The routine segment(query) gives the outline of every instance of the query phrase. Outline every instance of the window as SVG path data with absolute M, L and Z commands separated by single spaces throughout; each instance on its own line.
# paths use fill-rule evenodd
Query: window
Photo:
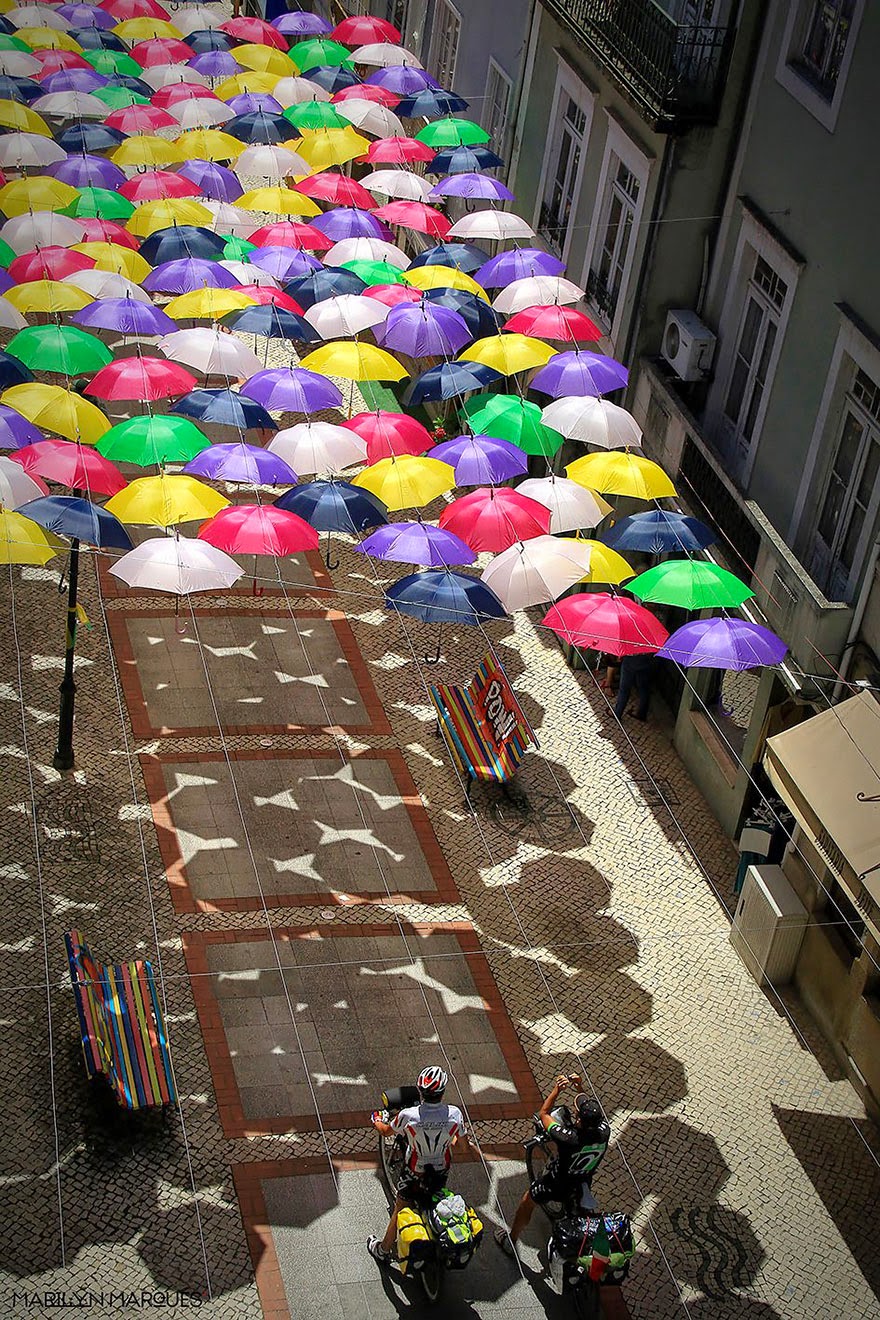
M 729 425 L 730 438 L 743 457 L 747 453 L 755 432 L 755 427 L 764 397 L 778 332 L 780 314 L 788 291 L 785 283 L 761 256 L 756 256 L 753 273 L 749 285 L 734 358 L 734 363 L 724 406 L 724 415 Z
M 491 148 L 504 159 L 506 153 L 508 130 L 508 116 L 512 86 L 511 81 L 494 60 L 490 59 L 484 103 L 483 126 L 491 137 Z
M 864 0 L 789 0 L 789 9 L 776 74 L 778 80 L 830 133 L 834 129 L 864 7 Z
M 813 0 L 798 53 L 795 60 L 796 65 L 810 80 L 823 98 L 830 102 L 833 98 L 850 32 L 855 5 L 854 0 Z
M 568 92 L 562 92 L 551 158 L 554 162 L 545 186 L 539 227 L 549 244 L 561 253 L 567 245 L 568 227 L 579 178 L 587 126 L 587 114 Z
M 461 23 L 460 15 L 447 0 L 435 0 L 434 20 L 428 65 L 431 72 L 444 88 L 452 88 L 454 80 Z
M 609 327 L 613 324 L 620 294 L 633 246 L 641 186 L 635 174 L 612 152 L 600 231 L 598 255 L 589 273 L 587 288 L 590 299 Z
M 400 31 L 404 38 L 404 44 L 406 44 L 407 32 L 408 8 L 408 0 L 392 0 L 389 9 L 389 18 L 393 25 Z

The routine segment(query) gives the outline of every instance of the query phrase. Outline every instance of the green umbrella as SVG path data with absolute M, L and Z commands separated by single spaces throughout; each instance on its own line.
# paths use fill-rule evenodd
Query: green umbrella
M 343 263 L 337 268 L 347 270 L 355 274 L 367 285 L 406 284 L 399 269 L 390 263 L 378 260 L 355 260 Z
M 441 119 L 427 125 L 415 134 L 416 139 L 432 147 L 452 147 L 463 145 L 481 144 L 490 141 L 490 134 L 476 123 L 465 119 L 448 117 Z
M 149 98 L 139 93 L 132 91 L 125 87 L 107 85 L 98 88 L 91 94 L 102 101 L 112 110 L 124 108 L 137 104 L 149 104 Z
M 6 269 L 15 258 L 16 254 L 12 248 L 4 241 L 0 239 L 0 267 Z
M 49 324 L 28 327 L 18 332 L 9 343 L 8 351 L 31 368 L 49 372 L 62 372 L 70 376 L 98 371 L 113 360 L 112 354 L 103 342 L 95 336 L 74 326 Z
M 306 101 L 287 107 L 283 112 L 283 117 L 299 128 L 314 130 L 324 128 L 345 127 L 350 121 L 341 115 L 331 102 Z
M 0 50 L 20 50 L 30 55 L 34 55 L 32 48 L 19 38 L 4 33 L 0 33 Z
M 185 417 L 159 415 L 134 417 L 111 427 L 101 438 L 97 447 L 103 456 L 116 462 L 127 462 L 144 467 L 170 462 L 187 461 L 208 447 L 210 442 L 201 430 Z
M 113 221 L 127 221 L 134 212 L 134 205 L 117 192 L 104 188 L 87 186 L 80 189 L 80 196 L 70 207 L 65 209 L 65 214 L 75 217 L 91 218 L 95 217 Z
M 534 403 L 520 399 L 519 395 L 478 395 L 466 402 L 461 409 L 474 433 L 487 435 L 514 443 L 527 454 L 549 457 L 555 454 L 565 441 L 563 436 L 543 423 L 541 409 Z
M 250 253 L 257 249 L 257 245 L 243 238 L 230 235 L 224 236 L 225 244 L 222 255 L 222 259 L 229 260 L 247 261 Z
M 143 69 L 137 62 L 124 52 L 102 48 L 93 50 L 84 50 L 81 55 L 97 72 L 110 76 L 117 74 L 139 77 L 143 74 Z
M 627 589 L 644 602 L 673 605 L 689 610 L 738 607 L 754 596 L 754 592 L 732 573 L 709 561 L 688 558 L 664 562 L 642 573 L 627 585 Z
M 336 66 L 354 69 L 350 62 L 351 51 L 340 43 L 328 38 L 313 38 L 298 42 L 288 50 L 289 57 L 301 72 L 318 67 Z

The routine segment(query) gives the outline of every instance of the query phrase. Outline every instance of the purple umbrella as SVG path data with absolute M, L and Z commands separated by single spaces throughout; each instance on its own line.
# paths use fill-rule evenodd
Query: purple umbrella
M 284 107 L 271 95 L 263 93 L 243 93 L 230 98 L 226 103 L 236 116 L 261 111 L 272 114 L 281 114 Z
M 309 223 L 335 242 L 358 237 L 372 237 L 389 242 L 393 242 L 393 236 L 389 227 L 368 212 L 356 207 L 338 207 L 310 219 Z
M 159 335 L 171 333 L 178 328 L 177 323 L 151 303 L 142 302 L 133 298 L 127 297 L 96 300 L 73 315 L 70 320 L 78 325 L 113 330 L 126 335 Z
M 181 166 L 178 173 L 200 187 L 204 195 L 219 201 L 231 203 L 244 194 L 243 190 L 236 175 L 230 170 L 218 164 L 197 159 L 193 159 Z
M 568 351 L 558 353 L 531 380 L 530 389 L 558 398 L 565 396 L 598 396 L 626 386 L 628 379 L 628 371 L 624 366 L 612 358 L 587 351 Z
M 18 449 L 45 439 L 44 433 L 9 406 L 0 404 L 0 449 Z
M 514 201 L 514 194 L 501 182 L 484 174 L 473 172 L 466 172 L 447 176 L 432 188 L 428 196 L 428 201 L 435 201 L 448 196 L 506 201 Z
M 296 475 L 286 462 L 273 452 L 241 442 L 212 445 L 191 459 L 182 470 L 186 473 L 214 480 L 224 480 L 232 483 L 295 485 L 297 481 Z
M 430 452 L 430 456 L 453 466 L 455 473 L 456 487 L 493 485 L 525 473 L 528 467 L 528 456 L 515 445 L 503 439 L 482 435 L 462 435 L 435 446 Z
M 433 77 L 423 70 L 401 65 L 391 65 L 379 69 L 367 76 L 364 83 L 378 85 L 401 97 L 409 97 L 427 89 L 442 90 L 441 86 Z
M 561 275 L 565 269 L 565 263 L 551 254 L 535 248 L 523 248 L 498 254 L 481 267 L 474 277 L 484 288 L 493 287 L 504 287 L 516 280 L 539 275 Z
M 47 77 L 40 84 L 45 94 L 60 92 L 75 91 L 88 93 L 106 85 L 110 82 L 108 77 L 93 70 L 81 68 L 74 68 L 61 70 Z
M 300 367 L 263 370 L 255 374 L 241 388 L 240 393 L 271 410 L 287 412 L 313 413 L 326 408 L 337 408 L 342 402 L 342 394 L 330 380 L 319 374 Z
M 353 549 L 381 560 L 406 563 L 432 568 L 443 568 L 474 563 L 478 555 L 458 536 L 432 524 L 419 522 L 399 522 L 381 526 Z
M 0 270 L 0 295 L 4 294 L 11 288 L 15 286 L 16 282 L 8 273 L 6 270 Z
M 208 287 L 217 288 L 233 288 L 239 286 L 239 282 L 231 273 L 215 261 L 193 258 L 182 258 L 162 263 L 155 267 L 141 283 L 145 291 L 181 294 Z
M 740 670 L 781 663 L 788 649 L 785 643 L 765 627 L 739 618 L 723 616 L 690 622 L 676 630 L 657 653 L 661 657 L 673 660 L 684 667 L 697 667 Z
M 222 79 L 241 73 L 243 69 L 228 51 L 212 50 L 192 57 L 187 62 L 189 66 L 205 77 Z
M 271 21 L 271 25 L 284 35 L 309 36 L 325 34 L 332 31 L 332 25 L 320 15 L 314 13 L 301 11 L 296 11 L 282 14 Z
M 100 8 L 87 4 L 63 4 L 55 12 L 68 21 L 73 28 L 95 28 L 107 30 L 115 26 L 117 20 Z
M 407 353 L 410 357 L 453 356 L 473 339 L 464 319 L 452 309 L 423 300 L 418 303 L 403 303 L 392 308 L 385 322 L 374 329 L 377 342 L 391 351 Z
M 309 253 L 290 248 L 275 246 L 266 246 L 249 254 L 249 262 L 283 282 L 298 276 L 306 275 L 315 270 L 321 269 L 321 262 Z
M 63 182 L 73 187 L 97 187 L 114 191 L 127 180 L 124 171 L 103 156 L 87 155 L 73 155 L 47 168 L 46 172 Z

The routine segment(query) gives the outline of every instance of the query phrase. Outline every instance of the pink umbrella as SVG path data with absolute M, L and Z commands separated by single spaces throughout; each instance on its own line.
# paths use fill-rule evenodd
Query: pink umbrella
M 433 441 L 427 429 L 414 418 L 407 415 L 379 410 L 375 412 L 359 413 L 341 424 L 352 431 L 367 443 L 367 462 L 371 464 L 383 458 L 411 455 L 415 456 L 423 454 L 432 447 Z
M 84 490 L 94 494 L 113 495 L 124 489 L 127 483 L 122 473 L 116 466 L 93 449 L 72 441 L 50 438 L 25 446 L 9 457 L 19 463 L 28 473 L 65 486 L 72 490 Z
M 365 14 L 351 16 L 344 19 L 333 29 L 331 35 L 334 40 L 355 47 L 372 43 L 386 42 L 398 46 L 402 41 L 402 36 L 399 30 L 387 20 Z
M 152 134 L 161 129 L 170 127 L 179 129 L 178 121 L 165 110 L 151 105 L 135 104 L 113 111 L 104 121 L 108 126 L 129 134 Z
M 153 401 L 187 393 L 196 387 L 197 381 L 193 375 L 178 364 L 162 359 L 140 355 L 114 361 L 99 371 L 92 379 L 85 392 L 96 397 L 108 400 L 126 400 Z
M 371 143 L 366 154 L 366 160 L 372 163 L 384 163 L 398 165 L 419 161 L 426 162 L 433 159 L 436 153 L 432 148 L 413 138 L 397 136 L 378 140 Z
M 198 538 L 230 554 L 267 554 L 279 557 L 293 555 L 318 548 L 319 533 L 297 514 L 269 505 L 230 505 L 222 510 L 199 529 Z
M 137 43 L 131 47 L 130 56 L 145 69 L 185 62 L 194 57 L 195 53 L 192 47 L 177 38 L 155 37 Z
M 8 267 L 8 272 L 14 283 L 21 284 L 45 279 L 58 281 L 75 272 L 94 268 L 96 259 L 63 247 L 50 245 L 27 252 L 15 258 Z
M 536 501 L 519 494 L 513 489 L 503 488 L 480 488 L 454 501 L 445 508 L 439 518 L 439 525 L 456 534 L 474 550 L 496 552 L 503 551 L 518 542 L 549 533 L 550 510 Z
M 161 200 L 171 197 L 200 196 L 200 188 L 182 175 L 169 171 L 157 170 L 134 176 L 118 188 L 119 193 L 128 200 L 136 205 L 150 201 Z
M 373 210 L 373 215 L 390 224 L 403 226 L 441 240 L 445 240 L 451 227 L 450 221 L 440 212 L 424 203 L 416 201 L 394 201 Z
M 302 179 L 296 184 L 294 190 L 310 198 L 334 203 L 338 206 L 353 206 L 368 210 L 373 204 L 372 195 L 360 184 L 347 176 L 329 170 Z
M 656 652 L 667 640 L 668 632 L 650 611 L 629 599 L 604 593 L 573 595 L 553 606 L 541 621 L 569 645 L 599 650 L 618 657 Z
M 331 97 L 333 103 L 342 102 L 352 99 L 368 100 L 391 109 L 395 108 L 402 98 L 394 93 L 383 87 L 375 85 L 358 83 L 340 90 Z
M 98 7 L 111 15 L 117 23 L 140 17 L 150 17 L 168 21 L 168 11 L 161 6 L 156 0 L 102 0 Z
M 241 16 L 227 21 L 219 26 L 219 30 L 241 42 L 272 46 L 286 53 L 289 45 L 284 37 L 268 22 L 260 18 L 247 16 Z
M 154 92 L 150 99 L 152 105 L 165 109 L 184 101 L 191 99 L 207 99 L 219 102 L 220 98 L 208 87 L 197 83 L 172 83 L 161 88 Z
M 259 247 L 268 246 L 282 246 L 315 251 L 326 251 L 333 246 L 333 241 L 320 231 L 308 224 L 289 221 L 279 221 L 262 227 L 251 234 L 250 240 Z
M 120 224 L 95 217 L 80 217 L 79 221 L 84 230 L 82 242 L 106 242 L 125 247 L 137 251 L 139 247 L 139 240 Z
M 391 285 L 375 285 L 367 287 L 363 292 L 363 296 L 374 298 L 388 306 L 393 307 L 405 303 L 413 304 L 421 302 L 423 295 L 421 291 L 408 285 L 398 284 Z

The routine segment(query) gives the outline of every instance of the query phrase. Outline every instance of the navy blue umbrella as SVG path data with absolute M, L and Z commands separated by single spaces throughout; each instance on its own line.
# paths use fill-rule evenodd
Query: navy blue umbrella
M 315 83 L 331 94 L 359 83 L 360 79 L 351 71 L 341 67 L 327 66 L 321 66 L 307 70 L 307 76 L 308 80 Z
M 360 294 L 367 286 L 355 273 L 341 268 L 332 268 L 328 267 L 309 274 L 297 277 L 283 285 L 284 292 L 288 294 L 304 309 L 308 309 L 316 303 L 327 299 L 345 294 Z
M 194 389 L 176 401 L 170 408 L 171 412 L 196 420 L 234 427 L 240 431 L 251 429 L 277 430 L 275 422 L 266 409 L 249 398 L 229 389 L 203 389 Z
M 11 35 L 15 33 L 16 29 L 4 15 L 0 15 L 0 32 L 1 32 Z
M 128 48 L 121 38 L 113 32 L 90 26 L 83 28 L 71 29 L 68 35 L 74 39 L 85 49 L 109 49 L 122 52 L 127 52 Z
M 622 518 L 611 527 L 600 533 L 599 539 L 614 549 L 658 554 L 668 552 L 691 552 L 703 549 L 714 543 L 717 538 L 711 529 L 698 519 L 675 512 L 656 509 Z
M 50 532 L 101 548 L 132 549 L 132 542 L 124 526 L 114 515 L 87 499 L 68 495 L 50 495 L 30 501 L 19 507 L 17 511 L 31 519 Z
M 220 260 L 223 256 L 226 240 L 221 236 L 199 226 L 185 225 L 175 225 L 155 231 L 140 244 L 140 255 L 154 267 L 170 261 L 189 259 Z
M 431 401 L 445 400 L 474 391 L 483 389 L 501 379 L 501 373 L 483 364 L 465 361 L 458 361 L 439 365 L 428 369 L 412 380 L 402 396 L 402 403 L 408 407 Z
M 497 596 L 481 579 L 454 570 L 428 570 L 411 574 L 400 579 L 386 591 L 385 606 L 427 623 L 439 624 L 436 653 L 432 656 L 425 656 L 426 663 L 436 663 L 440 658 L 441 635 L 443 624 L 478 625 L 487 620 L 506 617 L 507 611 Z
M 314 328 L 300 316 L 274 304 L 263 304 L 230 313 L 221 318 L 221 323 L 231 329 L 256 335 L 267 338 L 274 338 L 307 343 L 321 342 L 321 337 Z
M 135 76 L 118 73 L 107 78 L 107 85 L 120 87 L 145 96 L 149 99 L 154 94 L 154 90 L 149 84 Z
M 196 54 L 200 54 L 215 50 L 227 51 L 231 49 L 235 40 L 223 31 L 206 29 L 193 32 L 186 37 L 186 43 L 193 49 Z
M 16 357 L 8 353 L 0 351 L 0 391 L 12 386 L 29 382 L 34 380 L 34 376 L 27 366 Z
M 438 265 L 451 267 L 472 275 L 490 259 L 488 253 L 474 244 L 453 242 L 442 242 L 426 250 L 414 257 L 410 264 L 411 267 Z
M 441 175 L 476 172 L 503 166 L 504 160 L 485 147 L 463 145 L 441 151 L 426 165 L 426 173 Z
M 27 104 L 45 93 L 43 88 L 36 82 L 28 78 L 3 75 L 0 79 L 0 98 L 12 100 Z
M 56 136 L 57 144 L 69 154 L 97 153 L 109 150 L 118 146 L 125 140 L 127 135 L 120 131 L 101 123 L 87 123 L 79 122 L 72 125 Z
M 335 531 L 355 534 L 387 523 L 387 509 L 381 501 L 369 492 L 342 480 L 315 480 L 300 485 L 287 491 L 275 501 L 276 506 L 299 515 L 318 531 L 327 532 L 327 548 L 324 559 L 329 568 L 338 567 L 338 560 L 333 564 L 330 559 L 330 533 Z
M 457 114 L 468 109 L 468 102 L 453 92 L 441 90 L 425 89 L 414 95 L 401 100 L 394 111 L 399 117 L 436 119 L 448 114 Z
M 466 322 L 468 329 L 474 339 L 485 337 L 499 333 L 502 322 L 491 306 L 481 298 L 466 290 L 437 288 L 427 290 L 425 296 L 431 301 L 452 309 L 458 312 Z
M 223 126 L 223 130 L 243 142 L 250 144 L 265 144 L 276 145 L 301 136 L 299 129 L 282 115 L 269 113 L 264 110 L 258 110 L 248 113 L 240 114 L 229 120 Z

